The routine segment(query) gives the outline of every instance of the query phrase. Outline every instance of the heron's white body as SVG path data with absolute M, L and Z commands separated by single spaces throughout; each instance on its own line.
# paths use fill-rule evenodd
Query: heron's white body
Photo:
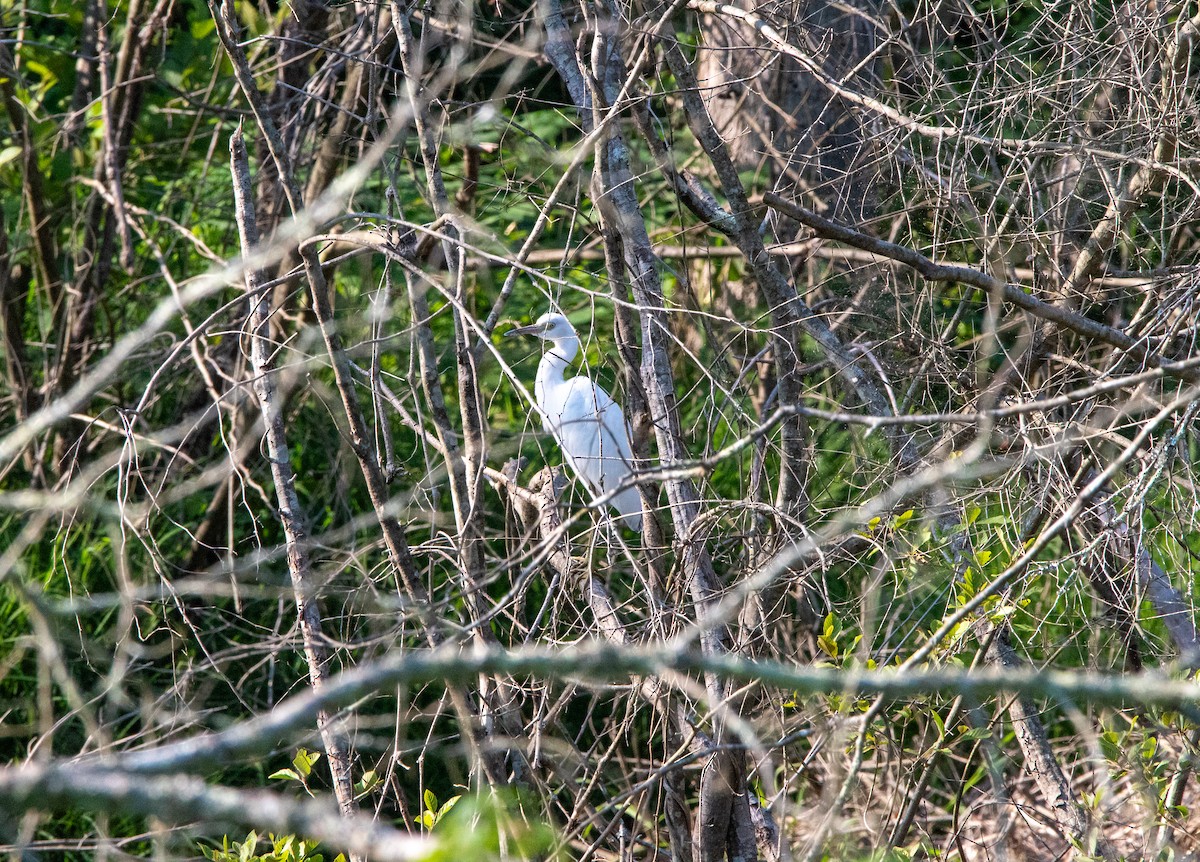
M 534 334 L 548 342 L 550 347 L 540 361 L 535 381 L 534 394 L 543 419 L 543 427 L 558 443 L 568 464 L 596 496 L 604 496 L 616 490 L 632 473 L 633 460 L 629 427 L 620 407 L 605 390 L 585 376 L 564 377 L 566 372 L 581 348 L 576 332 L 564 315 L 547 312 L 534 325 L 508 334 Z M 629 528 L 640 532 L 642 525 L 642 503 L 636 488 L 630 485 L 606 501 L 619 513 L 621 521 Z

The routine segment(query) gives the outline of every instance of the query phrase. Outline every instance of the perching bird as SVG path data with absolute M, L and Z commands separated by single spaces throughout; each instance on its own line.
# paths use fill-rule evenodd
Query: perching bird
M 605 390 L 583 375 L 564 380 L 564 373 L 581 348 L 574 326 L 561 314 L 547 311 L 532 325 L 507 331 L 506 336 L 533 335 L 552 344 L 539 363 L 533 393 L 543 418 L 543 427 L 558 443 L 568 464 L 598 497 L 611 492 L 632 474 L 632 456 L 629 427 L 620 407 Z M 626 526 L 640 532 L 642 525 L 642 503 L 637 489 L 631 485 L 608 500 Z

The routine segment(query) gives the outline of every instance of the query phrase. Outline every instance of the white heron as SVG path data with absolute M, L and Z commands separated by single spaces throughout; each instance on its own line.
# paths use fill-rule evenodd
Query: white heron
M 606 495 L 618 488 L 632 473 L 633 462 L 629 428 L 621 408 L 604 389 L 582 374 L 565 380 L 565 372 L 580 350 L 579 338 L 572 324 L 560 313 L 546 312 L 532 325 L 507 331 L 506 336 L 533 335 L 551 344 L 539 363 L 533 393 L 543 419 L 543 427 L 558 443 L 568 464 L 596 496 Z M 619 513 L 620 519 L 628 528 L 640 532 L 642 527 L 642 507 L 640 495 L 635 487 L 629 485 L 606 501 Z

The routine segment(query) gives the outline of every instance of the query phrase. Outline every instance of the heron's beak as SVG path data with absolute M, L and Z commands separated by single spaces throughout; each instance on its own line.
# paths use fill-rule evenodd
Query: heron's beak
M 529 335 L 541 335 L 544 330 L 542 324 L 533 324 L 528 326 L 511 329 L 505 333 L 505 337 L 509 337 Z

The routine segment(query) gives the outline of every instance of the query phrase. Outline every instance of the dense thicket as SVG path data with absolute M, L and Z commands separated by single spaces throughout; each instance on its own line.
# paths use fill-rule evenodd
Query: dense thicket
M 10 853 L 232 858 L 269 849 L 299 859 L 313 850 L 405 859 L 478 856 L 696 860 L 1192 858 L 1196 839 L 1195 581 L 1200 565 L 1197 317 L 1199 300 L 1198 13 L 1188 3 L 814 0 L 424 4 L 28 0 L 0 12 L 0 323 L 4 362 L 0 387 L 0 841 Z M 641 534 L 616 526 L 569 470 L 531 401 L 540 346 L 499 337 L 550 308 L 568 314 L 584 341 L 578 366 L 625 405 L 646 518 Z

